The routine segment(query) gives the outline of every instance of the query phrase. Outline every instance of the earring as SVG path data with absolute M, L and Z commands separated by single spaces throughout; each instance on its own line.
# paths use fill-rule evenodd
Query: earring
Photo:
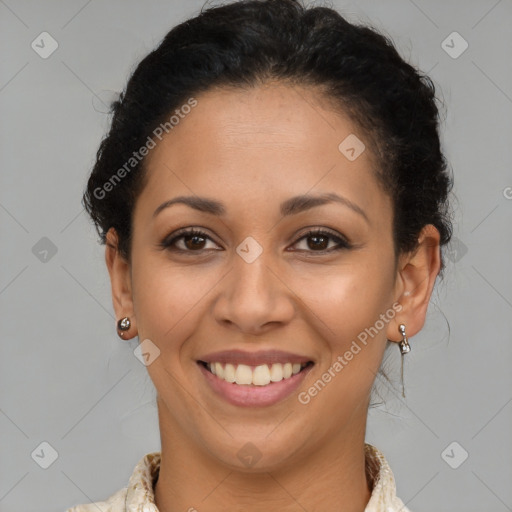
M 411 349 L 405 331 L 405 324 L 400 324 L 398 329 L 401 335 L 402 335 L 402 339 L 399 343 L 399 347 L 401 355 L 401 373 L 402 391 L 402 395 L 405 399 L 404 378 L 404 367 L 403 362 L 404 354 L 409 353 Z
M 402 355 L 407 353 L 410 352 L 411 348 L 408 342 L 407 335 L 406 337 L 405 330 L 405 325 L 400 323 L 399 328 L 400 334 L 402 335 L 402 339 L 399 344 L 400 351 Z
M 130 319 L 127 317 L 122 317 L 117 323 L 118 335 L 122 338 L 124 339 L 125 330 L 126 331 L 130 329 L 131 325 Z

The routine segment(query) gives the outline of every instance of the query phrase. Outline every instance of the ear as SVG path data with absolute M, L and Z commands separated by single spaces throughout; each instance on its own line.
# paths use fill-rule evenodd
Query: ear
M 114 228 L 110 228 L 106 235 L 106 244 L 105 259 L 110 277 L 112 297 L 113 305 L 117 321 L 124 317 L 129 317 L 131 325 L 129 329 L 123 332 L 123 339 L 129 339 L 135 336 L 137 333 L 132 296 L 131 277 L 131 271 L 129 262 L 121 255 L 118 249 L 118 236 Z
M 419 235 L 418 246 L 414 251 L 401 256 L 398 268 L 399 268 L 395 286 L 395 300 L 401 304 L 402 308 L 388 325 L 387 330 L 387 339 L 391 341 L 401 341 L 401 336 L 398 327 L 402 322 L 406 329 L 406 336 L 411 337 L 418 333 L 424 325 L 428 306 L 436 278 L 440 270 L 441 261 L 440 252 L 440 233 L 432 224 L 425 225 Z

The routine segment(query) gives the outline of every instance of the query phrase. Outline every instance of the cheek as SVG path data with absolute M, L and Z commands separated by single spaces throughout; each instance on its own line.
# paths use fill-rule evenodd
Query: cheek
M 332 422 L 331 427 L 345 424 L 351 416 L 366 417 L 371 390 L 380 366 L 386 345 L 385 333 L 387 324 L 381 320 L 381 314 L 385 314 L 389 307 L 390 289 L 391 284 L 383 264 L 379 266 L 377 262 L 365 263 L 362 257 L 357 264 L 339 266 L 314 277 L 302 278 L 302 289 L 307 290 L 302 297 L 307 306 L 306 313 L 311 331 L 319 348 L 321 359 L 318 371 L 308 379 L 300 396 L 302 401 L 312 408 L 309 414 L 313 417 L 321 417 L 328 409 Z
M 333 380 L 322 400 L 338 404 L 341 394 L 350 408 L 359 407 L 369 395 L 375 377 L 378 372 L 386 345 L 386 332 L 387 324 L 394 316 L 395 310 L 389 311 L 391 292 L 390 272 L 381 261 L 365 261 L 362 256 L 358 264 L 343 266 L 332 269 L 328 275 L 318 276 L 303 283 L 303 289 L 308 291 L 304 299 L 313 314 L 308 314 L 313 323 L 311 327 L 325 357 L 322 357 L 322 379 Z
M 183 340 L 188 336 L 193 325 L 198 324 L 195 317 L 201 308 L 201 303 L 218 280 L 218 272 L 213 272 L 205 267 L 201 270 L 189 266 L 177 267 L 159 259 L 148 257 L 144 262 L 140 261 L 138 265 L 134 265 L 133 280 L 133 299 L 139 337 L 150 338 L 161 348 L 172 346 L 172 339 Z
M 338 266 L 326 269 L 321 273 L 312 274 L 301 278 L 298 288 L 306 291 L 302 299 L 315 316 L 324 323 L 324 327 L 328 337 L 335 343 L 344 344 L 348 338 L 356 337 L 362 330 L 374 324 L 387 307 L 390 294 L 390 280 L 382 277 L 387 275 L 385 271 L 375 263 L 364 265 L 362 261 L 357 265 Z

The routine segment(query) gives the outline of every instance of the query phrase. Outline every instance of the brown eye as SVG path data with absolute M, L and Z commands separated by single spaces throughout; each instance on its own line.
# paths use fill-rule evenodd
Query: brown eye
M 307 237 L 308 241 L 308 247 L 312 249 L 324 250 L 327 249 L 329 242 L 329 237 L 321 235 L 311 235 Z
M 203 231 L 192 229 L 187 230 L 181 230 L 169 237 L 163 240 L 160 244 L 160 246 L 166 249 L 178 252 L 187 253 L 197 253 L 208 250 L 212 248 L 205 247 L 209 241 L 214 244 L 213 240 Z
M 203 249 L 203 247 L 205 243 L 205 237 L 203 237 L 199 235 L 187 235 L 182 237 L 184 244 L 187 248 L 188 249 L 192 250 Z
M 352 247 L 349 242 L 343 238 L 328 231 L 320 230 L 314 230 L 307 233 L 298 240 L 297 244 L 303 240 L 306 240 L 306 248 L 298 249 L 301 251 L 310 252 L 327 253 L 343 249 L 348 249 Z

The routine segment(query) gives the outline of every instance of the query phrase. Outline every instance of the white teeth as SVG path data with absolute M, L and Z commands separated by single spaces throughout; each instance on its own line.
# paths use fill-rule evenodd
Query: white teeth
M 236 378 L 235 366 L 231 364 L 226 364 L 225 368 L 224 369 L 224 380 L 231 383 L 235 382 Z
M 261 386 L 266 385 L 270 383 L 270 371 L 267 365 L 261 365 L 256 367 L 252 373 L 252 384 Z
M 253 367 L 244 364 L 234 365 L 229 363 L 224 365 L 218 362 L 207 364 L 208 369 L 219 378 L 228 382 L 240 385 L 251 385 L 264 386 L 270 384 L 270 382 L 278 382 L 284 379 L 288 379 L 293 375 L 298 374 L 305 365 L 298 363 L 273 363 L 269 369 L 269 365 L 265 364 Z
M 243 365 L 242 364 L 237 366 L 235 373 L 235 382 L 238 384 L 244 384 L 248 385 L 252 383 L 253 372 L 249 366 Z M 218 364 L 220 363 L 216 363 L 216 365 Z
M 272 364 L 270 371 L 270 380 L 273 382 L 279 382 L 283 377 L 283 369 L 281 364 Z
M 221 364 L 221 363 L 216 362 L 214 365 L 215 369 L 215 373 L 219 378 L 223 379 L 224 377 L 224 370 Z

